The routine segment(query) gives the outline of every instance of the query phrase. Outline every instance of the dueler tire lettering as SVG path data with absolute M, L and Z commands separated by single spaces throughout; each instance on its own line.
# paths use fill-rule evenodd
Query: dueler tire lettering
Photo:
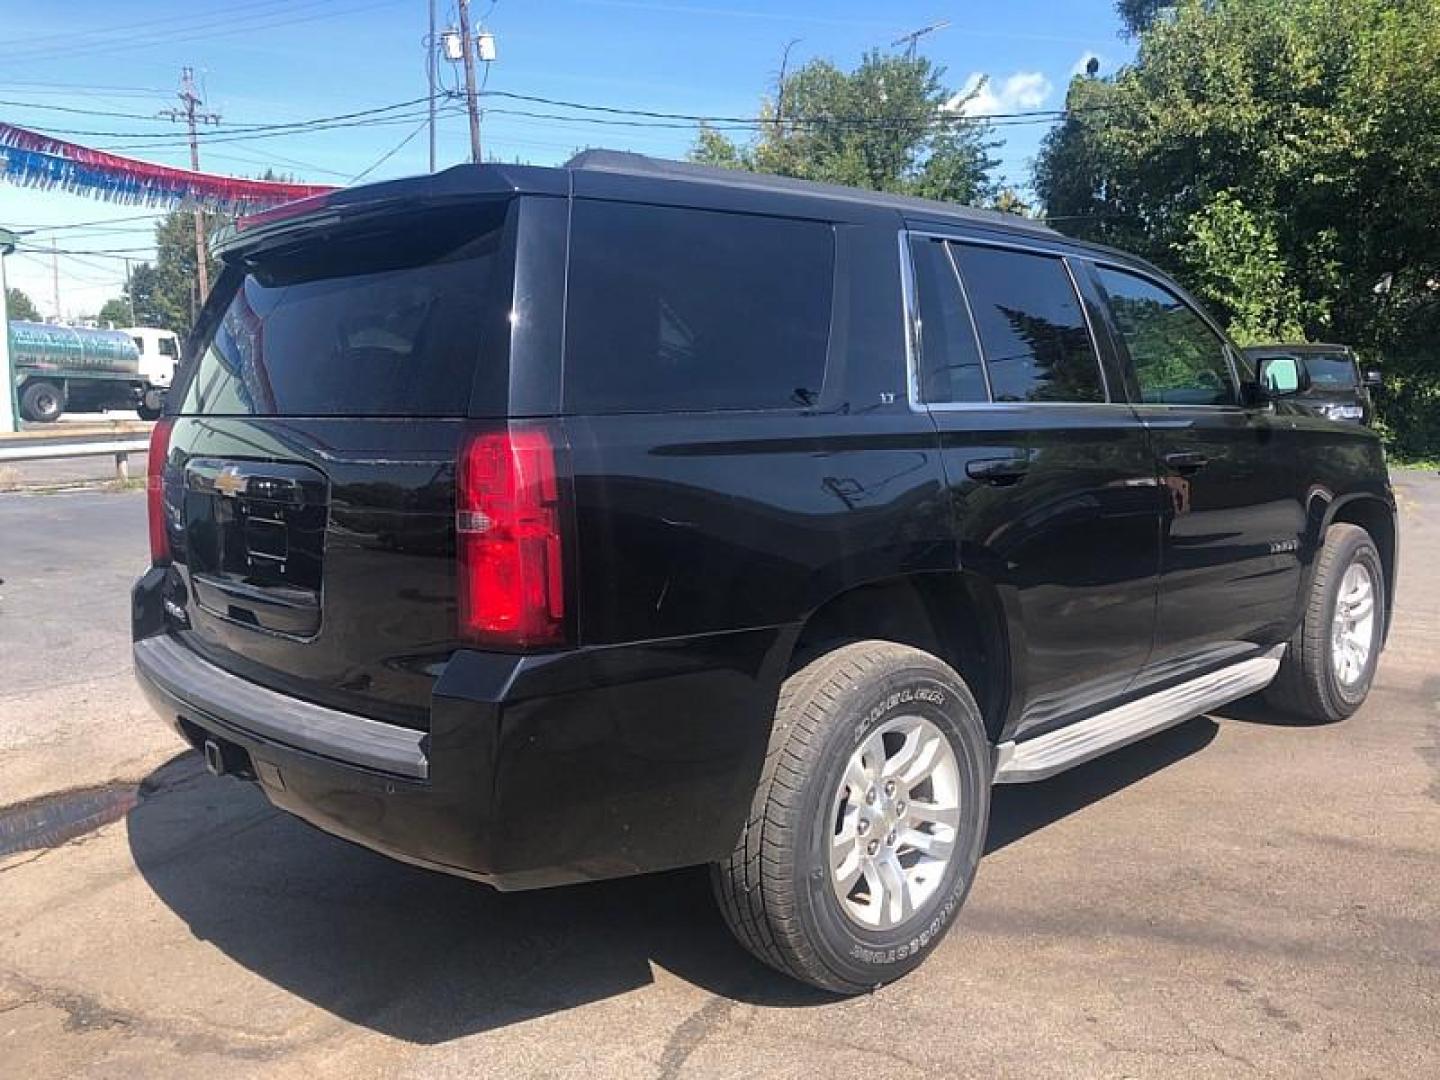
M 712 868 L 714 889 L 724 917 L 745 947 L 770 966 L 818 987 L 838 993 L 859 993 L 900 977 L 918 965 L 951 927 L 973 880 L 989 819 L 990 749 L 978 707 L 959 675 L 940 659 L 917 649 L 885 641 L 862 641 L 835 648 L 792 674 L 782 688 L 766 761 L 745 826 L 730 857 Z M 883 930 L 862 926 L 844 909 L 830 878 L 829 845 L 834 829 L 831 806 L 847 762 L 865 738 L 896 717 L 921 716 L 941 732 L 955 756 L 960 796 L 954 846 L 944 872 L 927 901 L 895 927 Z

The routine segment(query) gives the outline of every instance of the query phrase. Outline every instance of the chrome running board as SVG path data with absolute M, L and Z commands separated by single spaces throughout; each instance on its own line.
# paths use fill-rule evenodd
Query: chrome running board
M 1153 694 L 1108 711 L 1027 740 L 1004 742 L 997 747 L 997 763 L 994 783 L 1023 783 L 1047 779 L 1054 775 L 1266 687 L 1276 675 L 1286 646 L 1281 644 L 1263 654 Z

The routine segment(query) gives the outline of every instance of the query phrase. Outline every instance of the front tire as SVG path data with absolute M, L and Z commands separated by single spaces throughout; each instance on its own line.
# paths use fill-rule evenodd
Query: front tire
M 829 991 L 854 995 L 908 974 L 932 951 L 950 927 L 972 883 L 985 838 L 991 779 L 991 750 L 977 705 L 962 679 L 944 662 L 918 649 L 882 641 L 865 641 L 838 647 L 791 675 L 782 688 L 768 755 L 745 828 L 730 858 L 714 866 L 712 878 L 719 906 L 736 937 L 757 957 L 785 974 Z
M 20 410 L 23 417 L 31 421 L 48 423 L 57 421 L 63 413 L 65 401 L 65 394 L 59 385 L 45 381 L 30 381 L 24 387 L 20 396 Z
M 1384 570 L 1377 548 L 1368 533 L 1355 525 L 1331 524 L 1319 553 L 1303 617 L 1290 642 L 1276 678 L 1266 692 L 1267 701 L 1278 708 L 1314 723 L 1329 723 L 1345 719 L 1355 712 L 1367 697 L 1378 662 L 1387 608 Z

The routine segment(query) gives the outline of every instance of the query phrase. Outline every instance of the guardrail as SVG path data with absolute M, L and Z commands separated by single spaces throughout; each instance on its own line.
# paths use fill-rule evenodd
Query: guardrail
M 10 446 L 0 443 L 0 463 L 18 461 L 113 455 L 116 469 L 116 479 L 124 481 L 129 479 L 128 455 L 132 453 L 146 453 L 150 441 L 144 437 L 115 440 L 69 443 L 50 442 L 26 445 Z

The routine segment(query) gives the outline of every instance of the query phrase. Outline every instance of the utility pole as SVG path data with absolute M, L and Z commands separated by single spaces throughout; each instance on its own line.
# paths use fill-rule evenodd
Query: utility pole
M 56 322 L 61 323 L 62 318 L 59 281 L 58 251 L 55 239 L 52 236 L 52 256 L 51 260 L 52 278 L 52 296 Z
M 472 163 L 479 164 L 483 162 L 481 142 L 479 108 L 476 87 L 476 78 L 474 49 L 475 43 L 472 37 L 469 7 L 469 0 L 457 0 L 463 58 L 472 158 Z
M 428 8 L 429 30 L 426 41 L 427 49 L 427 59 L 426 66 L 428 89 L 429 164 L 429 172 L 434 174 L 436 163 L 436 87 L 438 44 L 436 38 L 436 0 L 429 0 Z
M 135 315 L 135 310 L 131 272 L 131 259 L 127 256 L 124 260 L 125 272 L 125 295 L 128 303 L 130 318 L 130 326 L 138 325 Z
M 164 110 L 158 115 L 173 121 L 185 120 L 187 126 L 190 150 L 191 172 L 200 172 L 197 133 L 197 123 L 219 124 L 220 118 L 218 113 L 197 111 L 203 102 L 195 87 L 192 67 L 182 67 L 181 84 L 177 96 L 185 108 Z M 195 241 L 199 290 L 196 298 L 192 305 L 192 317 L 196 314 L 209 290 L 208 271 L 208 254 L 205 232 L 203 211 L 198 204 L 194 207 Z

